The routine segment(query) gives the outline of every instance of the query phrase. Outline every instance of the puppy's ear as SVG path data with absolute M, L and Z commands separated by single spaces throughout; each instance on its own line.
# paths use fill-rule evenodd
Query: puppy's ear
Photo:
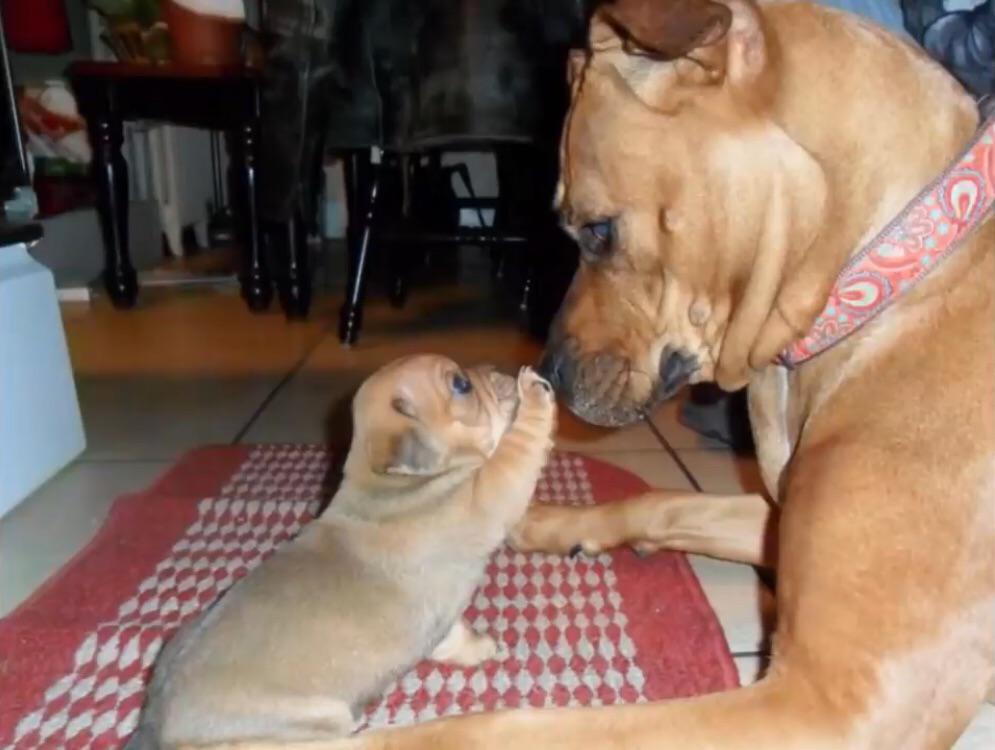
M 400 432 L 373 434 L 367 441 L 368 464 L 373 472 L 379 474 L 418 476 L 428 476 L 438 473 L 442 467 L 442 455 L 421 433 L 417 427 L 409 427 Z

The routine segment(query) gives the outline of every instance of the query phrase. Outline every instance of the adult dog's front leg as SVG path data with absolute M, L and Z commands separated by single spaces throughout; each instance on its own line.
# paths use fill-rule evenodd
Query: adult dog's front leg
M 587 554 L 596 554 L 604 550 L 627 544 L 642 554 L 662 549 L 680 550 L 738 562 L 773 567 L 776 559 L 777 511 L 760 494 L 712 495 L 660 490 L 651 492 L 621 501 L 586 507 L 533 506 L 511 535 L 511 544 L 521 551 L 540 551 L 562 554 L 579 547 Z

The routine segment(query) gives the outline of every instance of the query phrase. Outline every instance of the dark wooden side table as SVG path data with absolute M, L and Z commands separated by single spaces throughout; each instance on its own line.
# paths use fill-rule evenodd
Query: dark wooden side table
M 115 306 L 128 309 L 136 303 L 138 282 L 129 254 L 127 166 L 121 153 L 124 120 L 154 120 L 226 132 L 231 160 L 228 177 L 242 253 L 240 277 L 242 295 L 251 310 L 260 312 L 270 305 L 273 295 L 272 281 L 266 263 L 256 193 L 258 177 L 257 158 L 260 106 L 258 72 L 240 67 L 130 64 L 126 63 L 82 61 L 70 65 L 69 74 L 81 112 L 87 121 L 93 152 L 93 175 L 97 185 L 98 206 L 105 246 L 103 282 Z M 299 304 L 292 287 L 280 295 L 289 314 L 299 315 Z M 287 259 L 293 268 L 294 258 Z

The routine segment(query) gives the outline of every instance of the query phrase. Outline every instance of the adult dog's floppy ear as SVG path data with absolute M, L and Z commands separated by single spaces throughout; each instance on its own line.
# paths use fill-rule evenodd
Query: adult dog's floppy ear
M 593 18 L 600 23 L 592 23 L 591 44 L 597 50 L 596 39 L 606 31 L 619 39 L 624 50 L 633 58 L 646 58 L 663 63 L 686 63 L 677 69 L 683 82 L 713 85 L 725 81 L 738 90 L 749 90 L 769 77 L 771 52 L 763 18 L 754 0 L 615 0 L 611 4 L 601 7 Z M 623 71 L 623 76 L 635 89 L 645 89 L 654 78 L 645 65 L 637 65 Z M 670 67 L 665 65 L 660 68 L 661 74 Z M 768 84 L 760 88 L 766 92 Z
M 602 17 L 614 29 L 630 48 L 634 47 L 648 56 L 669 60 L 677 59 L 698 48 L 715 44 L 726 35 L 732 20 L 730 9 L 723 4 L 709 0 L 615 0 L 601 8 Z
M 418 476 L 428 476 L 438 473 L 442 467 L 442 456 L 439 450 L 421 434 L 421 429 L 410 425 L 399 432 L 376 432 L 368 437 L 366 446 L 370 469 L 375 473 L 380 474 Z

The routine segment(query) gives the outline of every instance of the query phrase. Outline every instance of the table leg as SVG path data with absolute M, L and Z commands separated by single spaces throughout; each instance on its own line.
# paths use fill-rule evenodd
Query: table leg
M 135 305 L 138 292 L 137 276 L 130 258 L 128 224 L 129 207 L 127 166 L 121 152 L 123 137 L 122 120 L 112 114 L 90 120 L 91 140 L 94 146 L 92 168 L 97 188 L 98 210 L 104 242 L 105 262 L 103 273 L 104 286 L 115 307 L 127 309 Z
M 259 312 L 267 309 L 272 301 L 273 293 L 272 283 L 267 269 L 262 245 L 257 196 L 257 165 L 258 123 L 253 121 L 228 134 L 229 151 L 231 158 L 228 175 L 236 221 L 236 228 L 242 255 L 240 279 L 243 298 L 252 312 Z

